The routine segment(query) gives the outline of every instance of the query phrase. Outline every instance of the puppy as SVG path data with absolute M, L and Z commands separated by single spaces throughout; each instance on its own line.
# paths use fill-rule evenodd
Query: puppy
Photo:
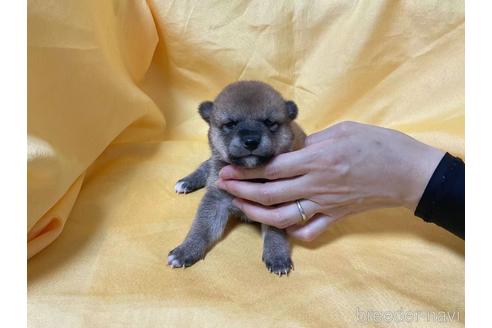
M 199 105 L 199 114 L 209 125 L 208 138 L 212 154 L 211 158 L 201 164 L 198 169 L 176 183 L 176 193 L 189 193 L 206 186 L 207 190 L 199 206 L 196 216 L 184 241 L 169 253 L 167 264 L 174 268 L 190 266 L 204 257 L 208 249 L 222 236 L 229 217 L 237 217 L 244 221 L 249 222 L 248 218 L 232 203 L 233 196 L 215 186 L 220 169 L 229 164 L 246 168 L 255 168 L 266 164 L 276 155 L 301 148 L 304 144 L 305 134 L 294 121 L 299 110 L 293 101 L 285 101 L 279 93 L 267 84 L 256 81 L 240 81 L 228 85 L 216 98 L 214 102 L 206 101 Z M 289 244 L 284 230 L 262 224 L 262 232 L 264 243 L 262 259 L 270 271 L 279 275 L 288 274 L 292 267 Z

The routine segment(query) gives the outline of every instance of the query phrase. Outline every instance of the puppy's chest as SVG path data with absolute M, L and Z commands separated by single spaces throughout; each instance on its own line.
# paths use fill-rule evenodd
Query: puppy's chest
M 230 207 L 229 215 L 231 218 L 235 218 L 243 222 L 248 223 L 255 222 L 251 220 L 242 212 L 242 211 L 233 205 L 231 203 L 231 209 Z
M 231 216 L 233 216 L 238 217 L 241 221 L 249 223 L 255 221 L 250 220 L 241 210 L 236 207 L 231 203 Z M 264 183 L 268 181 L 267 179 L 251 179 L 247 180 L 243 180 L 246 181 L 258 183 Z M 231 197 L 233 197 L 232 194 Z
M 240 221 L 248 223 L 253 221 L 248 218 L 245 213 L 243 213 L 240 209 L 233 205 L 232 201 L 234 197 L 230 194 L 222 190 L 217 189 L 215 186 L 209 187 L 209 191 L 211 191 L 214 196 L 207 201 L 211 202 L 209 203 L 212 207 L 219 208 L 221 207 L 227 209 L 228 217 L 231 218 L 239 219 Z
M 213 190 L 213 192 L 216 197 L 214 197 L 215 201 L 220 202 L 224 202 L 227 204 L 229 215 L 229 217 L 238 219 L 243 222 L 248 223 L 254 222 L 247 217 L 243 212 L 232 204 L 232 200 L 234 196 L 222 190 L 217 189 L 216 182 L 218 178 L 218 174 L 221 168 L 223 168 L 226 164 L 212 157 L 211 165 L 209 171 L 208 175 L 207 184 L 209 190 Z M 266 179 L 253 179 L 249 180 L 244 180 L 250 182 L 263 183 L 269 181 Z

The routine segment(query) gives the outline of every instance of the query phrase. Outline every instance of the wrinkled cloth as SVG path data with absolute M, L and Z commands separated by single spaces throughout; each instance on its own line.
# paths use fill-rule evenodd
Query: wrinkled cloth
M 28 258 L 28 322 L 30 327 L 144 327 L 235 326 L 344 327 L 398 325 L 398 310 L 415 314 L 406 327 L 464 326 L 464 242 L 441 228 L 424 222 L 405 209 L 383 209 L 352 216 L 336 223 L 312 244 L 293 241 L 292 258 L 296 268 L 286 279 L 269 274 L 261 260 L 262 240 L 257 225 L 231 223 L 223 239 L 208 254 L 206 259 L 185 270 L 173 270 L 166 266 L 167 253 L 184 239 L 204 190 L 184 196 L 174 194 L 174 182 L 190 172 L 210 155 L 206 137 L 207 125 L 196 112 L 199 102 L 212 99 L 225 85 L 236 80 L 255 79 L 269 83 L 299 106 L 298 123 L 310 134 L 343 120 L 353 120 L 399 130 L 464 159 L 464 1 L 216 1 L 159 1 L 155 0 L 87 1 L 51 1 L 29 0 L 28 5 Z M 373 315 L 377 312 L 392 314 L 392 322 Z

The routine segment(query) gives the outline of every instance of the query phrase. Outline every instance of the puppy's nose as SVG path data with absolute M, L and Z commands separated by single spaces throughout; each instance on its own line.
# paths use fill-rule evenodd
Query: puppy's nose
M 241 140 L 243 145 L 246 149 L 251 151 L 257 148 L 260 142 L 261 138 L 261 136 L 257 135 L 247 135 L 242 138 L 242 140 Z

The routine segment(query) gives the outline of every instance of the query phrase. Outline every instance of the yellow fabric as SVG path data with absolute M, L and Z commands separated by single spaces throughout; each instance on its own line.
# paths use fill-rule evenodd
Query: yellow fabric
M 28 314 L 30 327 L 288 326 L 293 327 L 348 327 L 381 325 L 361 320 L 357 311 L 458 311 L 459 317 L 442 326 L 451 327 L 464 325 L 464 242 L 436 226 L 422 222 L 405 209 L 377 210 L 342 220 L 312 244 L 294 243 L 292 256 L 296 270 L 286 279 L 269 274 L 261 261 L 261 237 L 256 225 L 231 224 L 224 239 L 211 250 L 205 260 L 186 270 L 172 270 L 166 266 L 167 253 L 185 237 L 203 191 L 180 197 L 174 193 L 174 181 L 187 174 L 209 155 L 206 137 L 207 126 L 195 111 L 199 102 L 214 97 L 224 85 L 239 79 L 257 79 L 270 83 L 286 97 L 296 101 L 300 109 L 299 122 L 309 134 L 342 120 L 354 120 L 398 129 L 418 139 L 464 157 L 464 3 L 460 1 L 171 1 L 29 0 L 28 11 L 28 257 L 46 249 L 28 261 Z M 423 327 L 437 326 L 421 317 L 405 325 Z

